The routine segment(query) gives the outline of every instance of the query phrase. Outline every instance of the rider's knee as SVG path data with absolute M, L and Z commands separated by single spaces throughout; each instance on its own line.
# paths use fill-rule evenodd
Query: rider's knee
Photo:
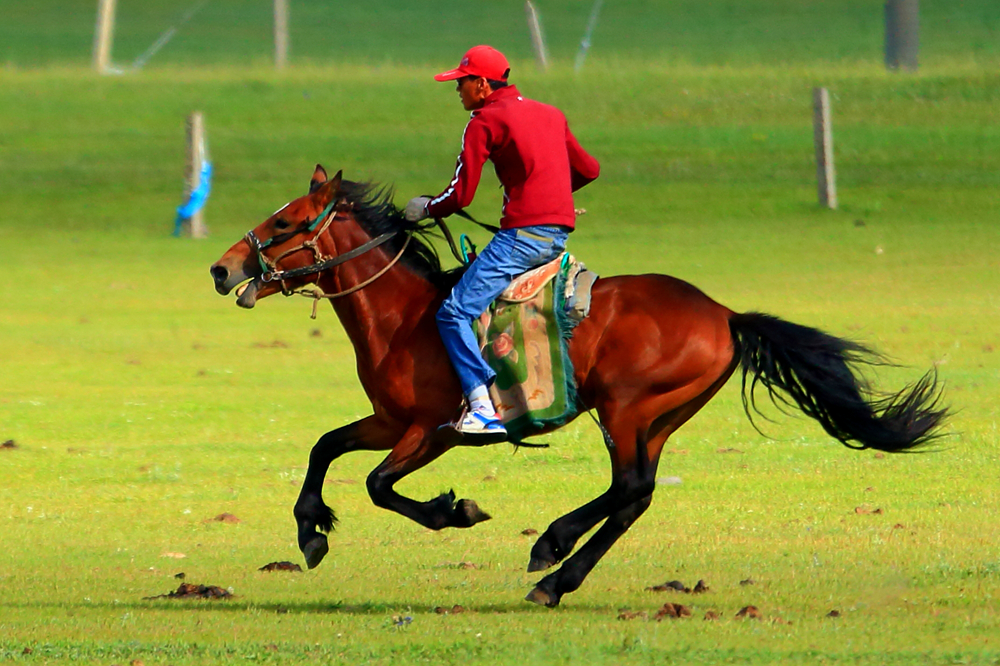
M 444 325 L 457 323 L 468 319 L 461 311 L 455 299 L 448 297 L 442 304 L 436 314 L 436 320 L 439 325 Z

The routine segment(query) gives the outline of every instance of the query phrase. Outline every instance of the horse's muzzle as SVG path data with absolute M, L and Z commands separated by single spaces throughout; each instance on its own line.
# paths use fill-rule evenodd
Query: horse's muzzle
M 228 284 L 230 273 L 229 269 L 216 263 L 216 265 L 211 266 L 210 270 L 215 286 L 216 291 L 222 295 L 227 295 L 232 289 L 232 285 Z

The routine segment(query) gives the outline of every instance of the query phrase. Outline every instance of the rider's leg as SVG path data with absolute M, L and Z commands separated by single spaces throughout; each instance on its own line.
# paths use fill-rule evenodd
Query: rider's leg
M 524 229 L 501 230 L 474 260 L 437 313 L 437 323 L 444 343 L 460 381 L 463 391 L 472 404 L 474 400 L 485 418 L 496 420 L 495 426 L 499 426 L 487 395 L 483 395 L 495 378 L 495 374 L 483 359 L 471 322 L 480 316 L 517 275 L 552 260 L 564 250 L 568 231 L 562 227 L 544 226 Z

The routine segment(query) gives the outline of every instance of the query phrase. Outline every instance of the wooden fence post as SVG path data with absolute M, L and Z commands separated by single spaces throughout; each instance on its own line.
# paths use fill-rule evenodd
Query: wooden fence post
M 918 0 L 887 0 L 885 7 L 885 64 L 888 69 L 895 70 L 902 68 L 909 71 L 916 71 L 918 67 L 919 39 L 919 5 Z
M 814 114 L 814 139 L 817 169 L 819 203 L 831 209 L 837 209 L 837 197 L 836 188 L 830 102 L 827 89 L 818 87 L 813 90 Z
M 93 66 L 96 71 L 103 74 L 109 70 L 112 47 L 115 19 L 115 10 L 116 0 L 98 0 L 98 7 L 93 52 Z
M 288 0 L 274 0 L 274 36 L 275 58 L 275 67 L 279 70 L 284 69 L 287 63 L 288 55 Z
M 537 12 L 531 0 L 526 0 L 525 6 L 525 10 L 534 53 L 536 61 L 540 69 L 544 71 L 548 70 L 548 64 L 547 51 Z
M 202 112 L 195 111 L 188 116 L 186 125 L 187 147 L 186 182 L 184 198 L 186 202 L 191 194 L 199 185 L 202 168 L 206 158 L 204 121 Z M 206 238 L 208 235 L 203 213 L 200 209 L 191 218 L 183 222 L 181 232 L 193 238 Z

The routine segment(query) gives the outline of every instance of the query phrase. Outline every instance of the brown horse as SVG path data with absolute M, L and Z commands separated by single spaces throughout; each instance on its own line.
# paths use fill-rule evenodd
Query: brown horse
M 542 578 L 526 599 L 554 607 L 565 593 L 576 590 L 601 557 L 650 505 L 657 466 L 666 439 L 714 396 L 737 368 L 742 368 L 744 407 L 750 417 L 755 385 L 763 384 L 770 397 L 795 406 L 818 421 L 830 436 L 851 447 L 894 452 L 910 450 L 932 439 L 947 416 L 932 372 L 899 393 L 876 398 L 852 366 L 881 361 L 869 348 L 764 314 L 736 314 L 685 282 L 663 275 L 603 277 L 594 284 L 591 315 L 576 327 L 569 348 L 581 411 L 596 410 L 611 461 L 611 484 L 602 495 L 553 522 L 532 548 L 528 571 L 541 571 L 565 560 L 579 539 L 602 520 L 605 524 L 558 569 Z M 308 194 L 291 202 L 239 240 L 210 268 L 217 292 L 226 295 L 239 285 L 237 305 L 251 309 L 260 298 L 313 284 L 327 294 L 355 349 L 359 378 L 372 406 L 372 415 L 323 435 L 312 450 L 302 490 L 294 508 L 299 545 L 311 569 L 328 553 L 327 533 L 337 519 L 322 498 L 323 480 L 332 461 L 350 451 L 390 451 L 367 478 L 367 487 L 374 505 L 395 511 L 431 529 L 469 526 L 489 518 L 472 500 L 456 500 L 453 491 L 423 503 L 398 494 L 393 485 L 460 443 L 438 434 L 438 426 L 455 418 L 463 397 L 437 330 L 434 315 L 457 277 L 457 271 L 443 271 L 434 249 L 420 239 L 430 225 L 406 222 L 383 189 L 333 178 L 317 165 Z

